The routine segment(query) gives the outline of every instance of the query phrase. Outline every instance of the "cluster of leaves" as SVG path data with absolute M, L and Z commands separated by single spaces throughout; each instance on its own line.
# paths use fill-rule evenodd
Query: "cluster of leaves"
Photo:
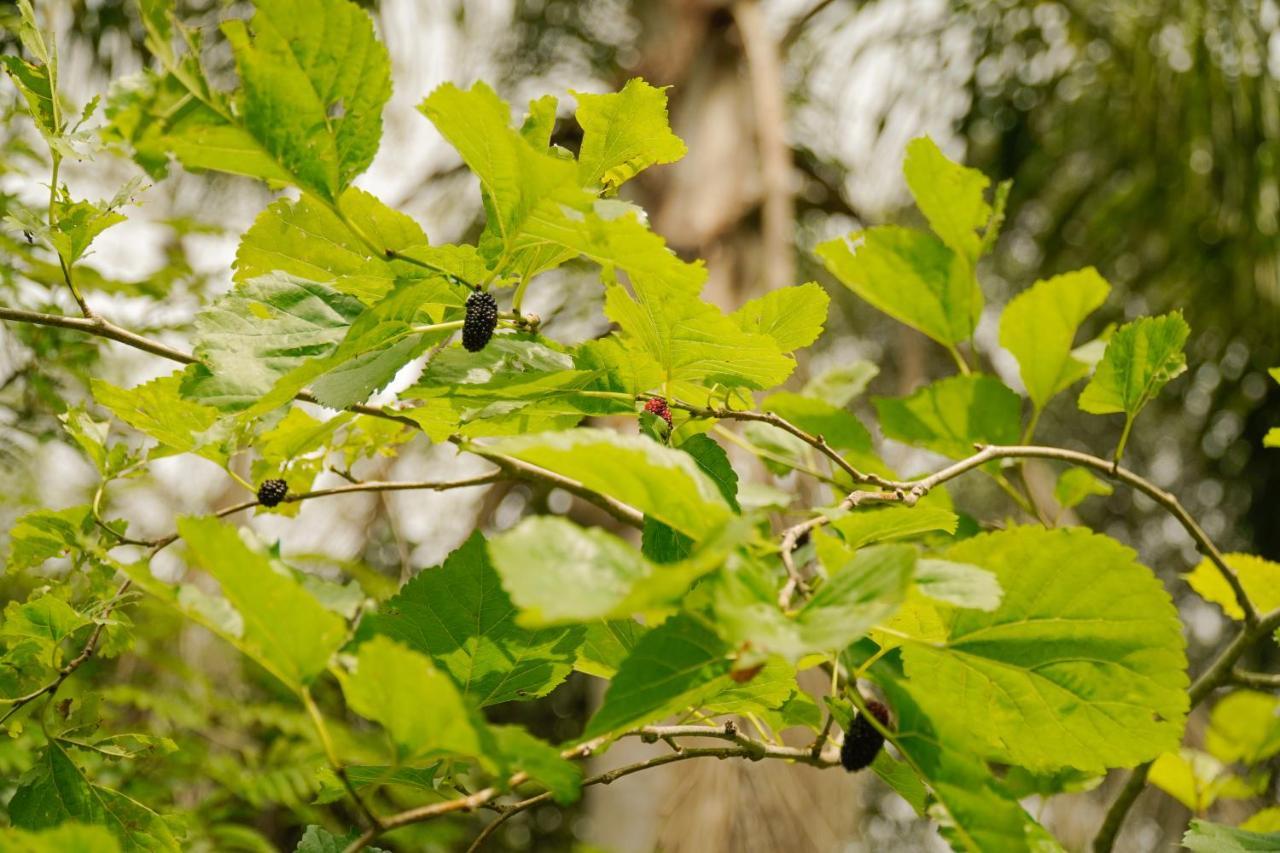
M 389 61 L 367 14 L 347 0 L 257 0 L 252 19 L 222 25 L 240 80 L 231 92 L 209 82 L 202 34 L 181 24 L 163 0 L 141 2 L 155 68 L 111 94 L 101 135 L 159 181 L 174 166 L 242 175 L 292 190 L 267 207 L 240 240 L 231 289 L 196 316 L 193 353 L 151 347 L 185 366 L 131 389 L 93 380 L 90 403 L 66 410 L 61 423 L 101 476 L 88 504 L 27 514 L 11 531 L 8 571 L 40 579 L 30 598 L 8 604 L 0 631 L 0 703 L 29 760 L 6 808 L 20 849 L 177 849 L 194 841 L 246 845 L 207 803 L 187 819 L 163 793 L 145 804 L 131 761 L 183 768 L 175 742 L 192 718 L 122 684 L 100 701 L 134 709 L 153 732 L 116 731 L 90 697 L 55 700 L 88 657 L 114 657 L 164 635 L 140 633 L 126 615 L 135 600 L 203 626 L 243 653 L 278 700 L 251 714 L 218 704 L 196 718 L 270 729 L 278 767 L 309 770 L 240 797 L 284 804 L 312 822 L 298 850 L 358 849 L 388 832 L 532 786 L 567 804 L 587 785 L 578 759 L 628 735 L 677 737 L 655 725 L 676 716 L 732 743 L 716 754 L 839 763 L 823 750 L 832 722 L 845 728 L 873 684 L 894 712 L 875 771 L 961 850 L 1058 848 L 1018 799 L 1089 788 L 1110 769 L 1153 764 L 1152 781 L 1200 812 L 1220 797 L 1254 796 L 1269 782 L 1260 766 L 1280 748 L 1273 697 L 1235 692 L 1216 705 L 1204 752 L 1178 749 L 1192 702 L 1180 620 L 1163 586 L 1132 550 L 1101 534 L 1047 520 L 1111 488 L 1095 475 L 1123 471 L 1103 460 L 1062 471 L 1051 508 L 1009 478 L 1046 405 L 1088 376 L 1077 403 L 1087 413 L 1124 415 L 1115 463 L 1143 406 L 1185 368 L 1186 324 L 1178 313 L 1136 320 L 1077 346 L 1078 330 L 1107 299 L 1109 285 L 1091 268 L 1040 281 L 1003 308 L 999 343 L 1017 359 L 1023 394 L 984 371 L 972 338 L 984 305 L 977 264 L 996 239 L 1007 189 L 949 160 L 926 138 L 908 147 L 905 177 L 932 231 L 880 226 L 816 248 L 837 280 L 872 305 L 945 346 L 959 370 L 904 397 L 872 400 L 883 436 L 959 462 L 926 480 L 900 482 L 850 406 L 875 370 L 855 365 L 780 391 L 827 318 L 828 296 L 816 282 L 770 292 L 728 315 L 700 298 L 706 269 L 676 257 L 617 190 L 645 168 L 679 159 L 685 146 L 668 128 L 665 92 L 636 79 L 614 94 L 575 94 L 583 144 L 576 155 L 549 144 L 560 104 L 551 96 L 532 101 L 521 123 L 487 85 L 438 87 L 419 107 L 479 181 L 487 222 L 476 244 L 433 245 L 417 223 L 351 183 L 373 160 L 390 91 Z M 321 472 L 396 451 L 419 436 L 494 463 L 490 476 L 416 485 L 441 490 L 519 477 L 566 489 L 639 530 L 639 548 L 615 526 L 586 527 L 558 514 L 529 516 L 495 536 L 476 531 L 438 567 L 425 569 L 392 594 L 365 574 L 346 584 L 317 577 L 223 517 L 257 502 L 178 520 L 174 536 L 144 541 L 102 510 L 107 489 L 164 456 L 194 453 L 241 481 L 235 463 L 248 458 L 253 482 L 283 477 L 291 493 L 276 514 L 335 491 L 314 488 Z M 72 199 L 55 173 L 76 132 L 61 120 L 55 63 L 23 2 L 25 58 L 4 59 L 52 153 L 54 190 L 46 218 L 19 224 L 53 257 L 93 331 L 139 345 L 90 313 L 74 272 L 133 191 L 101 206 Z M 522 308 L 525 293 L 566 262 L 598 265 L 610 333 L 573 346 L 550 338 Z M 1191 587 L 1243 623 L 1250 641 L 1275 626 L 1277 565 L 1243 554 L 1217 560 L 1211 545 Z M 576 671 L 609 682 L 579 741 L 554 745 L 486 715 L 486 707 L 546 697 Z M 955 509 L 943 484 L 972 469 L 1006 490 L 1027 521 L 983 525 Z M 814 476 L 826 492 L 816 508 L 783 491 L 743 485 L 718 437 L 743 444 L 775 472 Z M 480 289 L 503 300 L 497 335 L 477 354 L 456 343 L 468 295 Z M 154 555 L 180 541 L 188 572 L 175 584 L 152 575 Z M 796 678 L 819 666 L 834 686 L 820 706 Z M 778 738 L 783 729 L 811 729 L 814 748 L 788 751 Z M 366 829 L 352 837 L 322 805 L 340 802 Z M 602 416 L 638 420 L 639 430 L 583 425 Z M 759 740 L 721 723 L 725 717 L 749 720 Z M 644 409 L 656 397 L 667 401 L 671 422 Z M 1273 830 L 1274 814 L 1260 812 L 1247 829 Z M 117 420 L 150 440 L 143 444 L 112 429 Z M 205 751 L 207 774 L 234 773 Z M 409 384 L 393 382 L 412 363 L 425 365 Z M 1010 452 L 968 462 L 990 444 Z M 1200 824 L 1197 838 L 1233 831 Z

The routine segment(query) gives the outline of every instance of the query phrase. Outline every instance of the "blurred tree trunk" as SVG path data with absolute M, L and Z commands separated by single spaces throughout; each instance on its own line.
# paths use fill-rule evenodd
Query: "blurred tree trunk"
M 786 137 L 785 88 L 778 46 L 757 0 L 662 0 L 637 5 L 643 28 L 642 56 L 634 72 L 657 85 L 671 85 L 672 127 L 688 144 L 689 154 L 676 165 L 645 173 L 640 189 L 654 227 L 681 256 L 706 258 L 710 277 L 704 296 L 728 311 L 769 290 L 796 283 L 792 151 Z M 600 788 L 590 801 L 593 840 L 610 850 L 685 853 L 831 850 L 857 833 L 856 782 L 843 774 L 781 764 L 707 761 L 682 764 L 632 777 L 626 789 Z M 628 741 L 613 746 L 606 760 L 610 767 L 651 753 L 654 747 Z

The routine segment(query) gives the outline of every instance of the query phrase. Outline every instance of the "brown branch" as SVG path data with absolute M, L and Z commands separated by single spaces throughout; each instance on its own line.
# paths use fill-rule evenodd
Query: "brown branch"
M 572 494 L 598 507 L 620 522 L 638 529 L 643 527 L 644 514 L 636 509 L 611 497 L 599 494 L 577 481 L 559 474 L 510 456 L 496 452 L 482 446 L 468 443 L 459 438 L 453 442 L 468 452 L 478 455 L 499 466 L 507 475 L 518 479 L 542 482 Z
M 670 402 L 670 407 L 680 409 L 698 417 L 732 420 L 762 422 L 787 432 L 818 450 L 840 469 L 844 471 L 856 482 L 867 483 L 885 488 L 893 488 L 896 484 L 877 475 L 861 472 L 853 466 L 840 454 L 830 447 L 823 436 L 810 433 L 775 413 L 705 407 L 679 402 Z
M 287 494 L 282 503 L 295 503 L 322 497 L 365 492 L 382 492 L 416 490 L 442 491 L 490 484 L 502 480 L 498 471 L 473 477 L 449 481 L 369 481 L 352 483 L 345 485 L 295 494 Z M 152 556 L 178 539 L 180 535 L 176 532 L 158 539 L 147 541 L 133 541 L 122 544 L 138 544 L 153 548 Z M 221 518 L 261 505 L 259 500 L 251 499 L 220 509 L 213 513 L 214 517 Z
M 702 737 L 731 741 L 733 745 L 720 747 L 686 747 L 583 779 L 583 787 L 606 784 L 640 771 L 680 761 L 706 757 L 759 760 L 768 758 L 787 760 L 822 768 L 839 764 L 838 758 L 813 754 L 809 748 L 779 746 L 754 740 L 744 735 L 731 722 L 720 726 L 694 725 L 664 726 L 647 726 L 625 733 L 623 737 L 639 737 L 647 742 L 666 741 L 684 737 Z M 343 853 L 358 853 L 385 831 L 457 812 L 471 812 L 486 806 L 502 792 L 492 786 L 461 798 L 415 808 L 383 818 L 381 829 L 368 829 L 347 847 Z M 510 817 L 551 798 L 552 794 L 548 791 L 502 807 L 498 817 L 484 829 L 468 850 L 477 850 L 499 825 Z M 610 738 L 601 737 L 562 752 L 562 757 L 570 760 L 587 757 Z M 526 773 L 516 773 L 506 786 L 511 789 L 529 780 Z
M 194 356 L 136 334 L 98 317 L 92 319 L 71 317 L 0 307 L 0 319 L 71 329 L 117 341 L 143 351 L 186 364 L 199 363 Z M 496 463 L 511 476 L 526 480 L 540 481 L 562 489 L 598 506 L 620 521 L 636 528 L 643 526 L 643 515 L 633 508 L 607 497 L 598 495 L 576 481 L 507 456 L 470 446 L 463 448 Z M 419 429 L 421 425 L 407 416 L 380 408 L 357 403 L 347 409 L 360 414 L 394 420 Z M 296 400 L 324 405 L 305 389 L 294 396 Z M 241 504 L 223 511 L 220 515 L 240 511 L 256 505 L 255 501 Z M 454 444 L 463 444 L 459 439 Z M 174 540 L 170 537 L 166 545 Z
M 792 23 L 781 40 L 781 44 L 784 50 L 792 45 L 803 33 L 814 18 L 835 2 L 835 0 L 817 0 L 811 8 L 804 13 Z
M 1246 625 L 1255 627 L 1259 617 L 1238 576 L 1206 533 L 1172 493 L 1165 491 L 1139 475 L 1108 460 L 1083 452 L 1060 448 L 1029 445 L 999 446 L 979 446 L 977 452 L 930 475 L 914 481 L 892 481 L 876 477 L 874 482 L 888 491 L 879 492 L 853 492 L 839 505 L 841 509 L 851 509 L 867 501 L 899 502 L 912 506 L 936 487 L 997 459 L 1041 458 L 1066 462 L 1095 470 L 1146 495 L 1172 515 L 1194 540 L 1200 553 L 1207 557 L 1231 588 L 1236 602 L 1244 613 Z M 828 516 L 820 516 L 789 528 L 782 535 L 782 550 L 785 555 L 801 534 L 829 523 Z
M 186 364 L 196 363 L 196 359 L 189 354 L 137 334 L 95 315 L 83 318 L 49 314 L 0 306 L 0 319 L 53 327 L 65 328 L 83 332 L 119 342 L 143 351 Z

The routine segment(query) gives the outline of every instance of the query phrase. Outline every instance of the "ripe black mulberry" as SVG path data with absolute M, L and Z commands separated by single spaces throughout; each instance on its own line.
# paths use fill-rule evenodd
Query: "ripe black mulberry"
M 856 772 L 869 766 L 883 747 L 885 738 L 863 714 L 859 713 L 853 719 L 846 734 L 840 753 L 841 764 L 848 772 Z M 886 728 L 890 728 L 890 716 L 888 708 L 878 701 L 871 700 L 866 702 L 867 710 Z
M 257 493 L 257 497 L 260 504 L 267 507 L 274 507 L 281 503 L 288 494 L 288 489 L 286 481 L 282 479 L 268 479 L 261 484 Z
M 664 419 L 669 429 L 673 426 L 673 419 L 666 400 L 662 397 L 653 397 L 647 401 L 644 407 L 644 411 Z
M 462 344 L 468 352 L 479 352 L 489 343 L 497 324 L 498 314 L 497 302 L 491 294 L 476 290 L 466 300 L 466 310 L 462 332 Z

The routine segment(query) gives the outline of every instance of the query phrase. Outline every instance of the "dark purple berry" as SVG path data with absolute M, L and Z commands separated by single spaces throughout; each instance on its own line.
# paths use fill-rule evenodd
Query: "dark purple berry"
M 475 290 L 466 300 L 466 311 L 462 333 L 462 345 L 470 352 L 479 352 L 489 343 L 497 324 L 498 314 L 497 302 L 490 293 Z
M 866 768 L 873 762 L 883 746 L 885 738 L 863 714 L 859 713 L 853 719 L 845 736 L 840 755 L 841 764 L 848 772 L 855 772 Z M 886 728 L 890 728 L 890 716 L 888 708 L 880 702 L 872 700 L 866 702 L 867 710 Z
M 260 504 L 267 507 L 274 507 L 281 503 L 288 494 L 288 489 L 286 481 L 282 479 L 268 479 L 261 484 L 257 493 L 257 497 Z

